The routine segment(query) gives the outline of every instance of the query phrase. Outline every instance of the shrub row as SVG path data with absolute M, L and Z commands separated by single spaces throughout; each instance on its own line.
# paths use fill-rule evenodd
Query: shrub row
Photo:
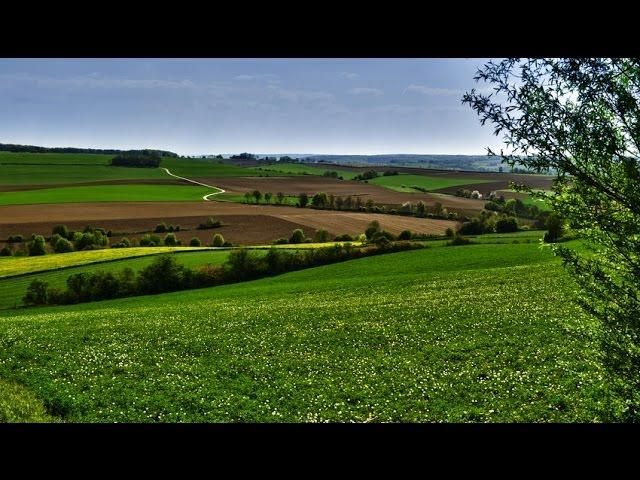
M 273 247 L 265 256 L 245 248 L 231 251 L 226 263 L 220 266 L 206 265 L 197 269 L 191 269 L 178 263 L 173 255 L 162 255 L 155 259 L 153 263 L 139 271 L 137 276 L 130 267 L 117 273 L 102 271 L 74 274 L 68 277 L 65 290 L 49 286 L 47 282 L 36 279 L 31 282 L 23 299 L 26 305 L 43 305 L 70 304 L 140 295 L 153 294 L 239 282 L 306 268 L 329 264 L 362 257 L 423 247 L 405 242 L 397 242 L 363 248 L 355 248 L 350 244 L 338 245 L 299 251 L 284 251 Z

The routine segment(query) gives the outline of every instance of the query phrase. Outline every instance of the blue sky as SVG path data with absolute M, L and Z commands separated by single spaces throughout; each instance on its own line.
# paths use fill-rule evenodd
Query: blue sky
M 462 154 L 484 154 L 486 146 L 500 146 L 490 127 L 481 127 L 475 114 L 460 102 L 462 94 L 476 85 L 473 79 L 476 69 L 487 59 L 22 59 L 2 59 L 0 63 L 0 143 L 107 148 L 160 148 L 184 154 L 253 152 L 266 153 L 380 154 L 389 153 Z

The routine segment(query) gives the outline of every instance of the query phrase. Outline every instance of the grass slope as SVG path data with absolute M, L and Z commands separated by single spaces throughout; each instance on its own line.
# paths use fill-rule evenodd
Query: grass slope
M 384 176 L 377 177 L 368 181 L 369 183 L 383 186 L 389 189 L 401 192 L 407 192 L 411 193 L 420 191 L 411 187 L 417 186 L 426 190 L 435 190 L 448 187 L 473 183 L 479 184 L 493 181 L 491 180 L 479 180 L 471 181 L 467 178 L 449 178 L 436 176 L 405 174 L 398 174 L 400 175 Z
M 73 306 L 0 312 L 0 379 L 21 383 L 42 401 L 50 413 L 70 421 L 453 421 L 598 421 L 602 405 L 602 377 L 584 328 L 591 323 L 571 301 L 573 287 L 554 257 L 534 244 L 434 248 L 372 257 L 292 273 L 251 282 L 192 291 Z
M 216 191 L 205 187 L 194 185 L 139 185 L 105 185 L 66 187 L 4 192 L 0 192 L 0 205 L 29 204 L 48 204 L 71 203 L 102 202 L 153 201 L 200 201 L 204 195 Z

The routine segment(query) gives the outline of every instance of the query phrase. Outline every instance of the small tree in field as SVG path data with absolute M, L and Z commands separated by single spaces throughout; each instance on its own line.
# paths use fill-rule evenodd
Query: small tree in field
M 212 246 L 217 247 L 221 247 L 223 246 L 225 242 L 224 237 L 220 234 L 215 234 L 213 238 Z
M 298 204 L 301 208 L 305 208 L 309 202 L 308 195 L 305 193 L 300 193 L 298 197 Z
M 303 243 L 305 239 L 305 236 L 303 230 L 299 229 L 295 229 L 292 233 L 292 234 L 289 240 L 289 243 L 296 244 Z
M 28 248 L 29 256 L 38 256 L 45 255 L 46 253 L 45 241 L 44 237 L 40 235 L 36 235 L 30 243 L 29 241 Z
M 201 242 L 199 238 L 195 237 L 194 237 L 190 240 L 189 245 L 193 247 L 197 247 L 201 246 Z
M 163 242 L 165 246 L 176 246 L 178 242 L 176 236 L 172 233 L 168 233 L 165 237 Z
M 266 192 L 264 195 L 264 197 L 265 203 L 270 204 L 271 202 L 272 196 L 273 196 L 271 192 Z
M 482 124 L 493 123 L 495 135 L 502 135 L 508 152 L 500 151 L 503 162 L 512 167 L 519 165 L 527 170 L 555 173 L 553 196 L 522 186 L 516 188 L 545 200 L 566 219 L 568 226 L 583 239 L 584 250 L 558 245 L 553 247 L 582 289 L 579 301 L 585 310 L 600 321 L 600 328 L 594 333 L 601 341 L 604 364 L 608 367 L 612 389 L 622 401 L 622 407 L 613 415 L 626 420 L 640 421 L 640 58 L 543 58 L 539 59 L 510 59 L 488 62 L 478 72 L 475 79 L 489 84 L 491 94 L 472 90 L 462 98 L 479 116 Z
M 256 204 L 258 204 L 262 198 L 262 193 L 258 190 L 254 190 L 252 193 L 253 196 L 255 200 Z
M 27 290 L 25 295 L 22 300 L 27 305 L 43 305 L 47 303 L 48 296 L 47 291 L 48 283 L 34 278 L 30 284 Z
M 315 235 L 315 239 L 316 241 L 322 243 L 327 242 L 331 239 L 330 238 L 329 232 L 323 229 L 317 231 Z
M 250 192 L 245 192 L 244 196 L 245 200 L 245 203 L 250 203 L 251 197 L 252 197 L 252 193 Z
M 285 198 L 285 196 L 283 192 L 278 192 L 276 195 L 276 200 L 277 204 L 281 205 L 283 202 Z

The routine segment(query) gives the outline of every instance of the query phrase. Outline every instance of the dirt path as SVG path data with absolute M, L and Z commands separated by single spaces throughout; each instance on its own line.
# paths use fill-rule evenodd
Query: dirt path
M 178 176 L 170 172 L 167 168 L 161 167 L 167 174 L 175 178 L 206 187 L 217 190 L 219 191 L 202 196 L 203 200 L 207 201 L 211 201 L 209 197 L 223 193 L 225 193 L 225 190 L 218 187 L 213 186 L 180 176 Z

